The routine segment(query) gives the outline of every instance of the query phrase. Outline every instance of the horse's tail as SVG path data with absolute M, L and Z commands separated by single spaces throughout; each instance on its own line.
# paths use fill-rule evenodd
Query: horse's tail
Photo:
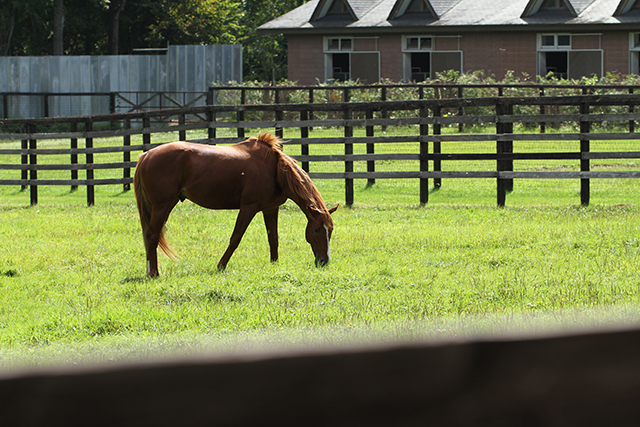
M 146 246 L 146 230 L 149 228 L 151 217 L 152 206 L 147 193 L 141 181 L 141 170 L 140 166 L 146 157 L 146 152 L 139 155 L 137 166 L 135 170 L 133 183 L 134 185 L 134 191 L 141 224 L 143 231 L 143 238 L 145 241 L 145 248 Z M 165 229 L 164 224 L 160 231 L 158 246 L 167 256 L 173 260 L 177 257 L 175 253 L 171 248 L 165 236 Z

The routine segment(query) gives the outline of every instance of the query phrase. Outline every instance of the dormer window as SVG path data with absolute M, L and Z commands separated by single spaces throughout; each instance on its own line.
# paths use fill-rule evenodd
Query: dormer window
M 329 15 L 342 15 L 349 14 L 349 11 L 343 0 L 334 0 L 331 5 L 326 14 Z
M 545 0 L 541 5 L 539 9 L 540 10 L 562 10 L 562 9 L 566 10 L 567 8 L 565 3 L 564 0 Z
M 406 12 L 411 13 L 430 13 L 430 10 L 428 6 L 425 1 L 426 0 L 411 0 L 407 7 Z
M 438 16 L 432 6 L 429 0 L 397 0 L 388 18 L 390 20 L 398 19 L 404 16 L 417 16 L 421 19 L 437 20 Z
M 350 20 L 356 20 L 357 18 L 347 1 L 348 0 L 320 0 L 310 20 L 311 22 L 326 18 L 339 20 L 343 20 L 346 18 Z
M 545 12 L 545 14 L 560 15 L 568 13 L 572 16 L 577 16 L 577 13 L 572 4 L 566 0 L 530 0 L 521 17 L 524 19 L 535 15 L 540 12 Z
M 630 12 L 635 12 L 640 11 L 640 0 L 621 0 L 615 12 L 614 11 L 614 16 L 618 16 L 623 15 Z

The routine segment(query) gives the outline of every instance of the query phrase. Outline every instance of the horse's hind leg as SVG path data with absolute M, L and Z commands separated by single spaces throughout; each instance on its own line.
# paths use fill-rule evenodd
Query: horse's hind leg
M 159 273 L 158 269 L 157 250 L 160 239 L 163 234 L 163 228 L 171 211 L 177 202 L 173 202 L 173 203 L 166 205 L 152 207 L 150 222 L 146 230 L 143 230 L 147 262 L 147 275 L 150 277 L 157 277 Z

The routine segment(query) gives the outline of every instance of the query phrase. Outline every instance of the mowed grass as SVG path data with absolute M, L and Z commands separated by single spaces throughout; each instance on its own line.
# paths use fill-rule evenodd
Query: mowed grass
M 594 309 L 613 314 L 613 320 L 635 320 L 640 296 L 640 183 L 636 180 L 592 180 L 592 204 L 581 208 L 578 180 L 517 180 L 504 208 L 495 208 L 495 180 L 444 180 L 441 189 L 431 189 L 429 205 L 418 206 L 418 180 L 381 180 L 369 187 L 364 180 L 356 180 L 356 204 L 351 208 L 342 206 L 334 216 L 336 226 L 332 241 L 332 261 L 325 269 L 314 268 L 312 252 L 304 239 L 305 217 L 290 201 L 280 211 L 280 261 L 271 265 L 261 216 L 255 218 L 225 272 L 218 272 L 215 267 L 228 242 L 236 216 L 234 211 L 208 211 L 188 202 L 180 204 L 170 216 L 168 238 L 181 259 L 175 262 L 160 256 L 161 278 L 152 280 L 145 278 L 145 257 L 133 194 L 115 185 L 96 188 L 96 206 L 86 207 L 84 187 L 74 193 L 63 187 L 40 187 L 40 204 L 29 208 L 29 194 L 13 186 L 0 188 L 0 365 L 28 364 L 50 349 L 63 354 L 76 347 L 86 353 L 102 347 L 106 359 L 134 354 L 146 356 L 167 347 L 193 346 L 193 342 L 210 336 L 236 342 L 249 334 L 267 334 L 283 331 L 290 343 L 309 330 L 353 337 L 381 330 L 387 336 L 447 336 L 463 332 L 450 325 L 463 324 L 472 329 L 484 319 L 504 319 L 492 326 L 499 330 L 516 318 L 538 319 L 563 317 L 570 324 L 584 321 L 562 313 Z M 344 183 L 327 180 L 316 182 L 328 205 L 344 201 Z

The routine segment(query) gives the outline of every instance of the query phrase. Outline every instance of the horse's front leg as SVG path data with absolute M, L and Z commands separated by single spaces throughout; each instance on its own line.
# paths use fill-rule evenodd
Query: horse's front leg
M 224 270 L 226 267 L 229 260 L 239 244 L 248 226 L 258 211 L 256 207 L 252 206 L 245 206 L 240 209 L 230 241 L 229 245 L 217 266 L 219 270 Z
M 267 233 L 270 250 L 270 258 L 271 262 L 276 262 L 278 259 L 278 215 L 279 209 L 277 206 L 275 209 L 268 211 L 263 211 L 263 215 Z

